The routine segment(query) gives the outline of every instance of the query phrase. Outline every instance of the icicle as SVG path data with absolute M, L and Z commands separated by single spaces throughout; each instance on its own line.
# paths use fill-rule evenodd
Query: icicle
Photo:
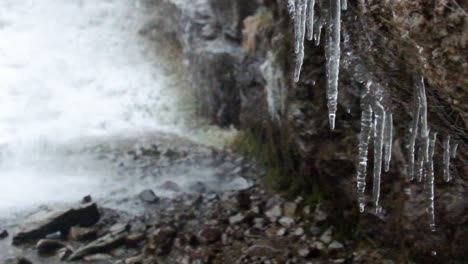
M 297 0 L 295 8 L 295 13 L 296 11 L 295 18 L 295 44 L 296 62 L 294 79 L 297 83 L 299 80 L 301 71 L 303 63 L 304 55 L 304 45 L 306 26 L 306 22 L 307 0 Z
M 327 35 L 326 55 L 327 75 L 327 92 L 329 119 L 330 127 L 333 131 L 335 127 L 335 121 L 337 108 L 338 90 L 338 84 L 340 60 L 341 16 L 341 7 L 340 0 L 330 0 L 329 13 L 329 21 Z
M 326 20 L 328 17 L 328 9 L 323 5 L 324 1 L 323 0 L 318 2 L 319 7 L 319 11 L 317 19 L 317 23 L 315 23 L 316 27 L 317 27 L 314 31 L 314 36 L 315 44 L 317 47 L 320 43 L 320 39 L 323 26 L 326 24 Z
M 348 6 L 348 0 L 342 0 L 342 7 L 341 5 L 342 10 L 347 10 Z
M 372 113 L 373 115 L 372 107 L 368 104 L 363 108 L 361 118 L 361 123 L 360 125 L 361 129 L 359 137 L 359 162 L 357 172 L 357 188 L 358 202 L 360 213 L 364 212 L 366 203 L 365 199 L 366 179 L 367 170 L 368 152 L 369 143 L 372 129 Z
M 457 155 L 458 144 L 456 143 L 452 146 L 451 151 L 451 158 L 455 159 Z
M 443 157 L 444 167 L 444 179 L 447 183 L 448 182 L 451 180 L 450 169 L 450 137 L 448 134 L 444 140 L 444 153 Z
M 421 136 L 423 139 L 423 144 L 428 144 L 429 140 L 428 138 L 429 136 L 427 117 L 427 103 L 425 87 L 424 83 L 424 79 L 421 75 L 421 77 L 417 86 L 418 87 L 419 101 L 420 114 L 421 130 Z M 427 145 L 424 153 L 426 161 L 428 158 L 428 151 L 429 147 Z
M 437 134 L 435 131 L 430 138 L 429 149 L 429 157 L 427 161 L 427 169 L 426 167 L 427 172 L 425 181 L 426 183 L 426 187 L 425 185 L 428 202 L 427 212 L 429 219 L 429 226 L 431 231 L 435 231 L 435 211 L 434 200 L 435 196 L 434 189 L 434 172 L 433 157 L 435 150 L 435 145 L 437 138 Z
M 387 115 L 386 113 L 385 124 L 384 145 L 385 154 L 384 157 L 384 164 L 385 172 L 388 172 L 390 168 L 390 165 L 392 153 L 393 132 L 393 115 L 392 113 L 388 113 Z
M 408 180 L 412 181 L 414 178 L 414 169 L 415 153 L 415 149 L 416 141 L 418 134 L 419 121 L 420 115 L 419 96 L 419 92 L 417 92 L 417 94 L 415 98 L 413 114 L 413 120 L 409 145 L 409 163 Z
M 308 1 L 307 24 L 307 38 L 310 42 L 311 41 L 313 40 L 314 24 L 314 16 L 315 0 L 308 0 L 309 2 Z
M 373 198 L 375 206 L 376 212 L 379 213 L 380 211 L 380 207 L 379 203 L 380 195 L 381 173 L 382 169 L 382 154 L 384 138 L 385 122 L 384 123 L 385 117 L 385 112 L 384 108 L 378 100 L 375 104 L 376 108 L 374 112 L 374 158 L 373 181 Z
M 417 170 L 416 168 L 417 178 L 418 182 L 421 182 L 423 178 L 425 166 L 423 165 L 427 162 L 429 154 L 429 149 L 430 141 L 429 137 L 424 137 L 426 138 L 421 138 L 422 142 L 420 147 L 418 157 L 418 161 L 416 165 Z

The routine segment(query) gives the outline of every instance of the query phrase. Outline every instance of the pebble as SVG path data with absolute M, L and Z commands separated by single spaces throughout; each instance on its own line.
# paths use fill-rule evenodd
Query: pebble
M 229 217 L 229 223 L 234 225 L 237 224 L 241 223 L 245 218 L 245 216 L 241 213 L 239 213 L 233 216 Z

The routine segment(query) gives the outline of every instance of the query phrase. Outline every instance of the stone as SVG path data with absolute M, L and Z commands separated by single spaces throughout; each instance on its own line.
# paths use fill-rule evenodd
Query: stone
M 65 233 L 73 226 L 82 226 L 86 227 L 94 225 L 99 220 L 100 216 L 96 203 L 88 203 L 90 204 L 85 204 L 78 207 L 66 210 L 53 212 L 43 215 L 37 220 L 32 220 L 23 227 L 22 230 L 13 237 L 13 244 L 18 245 L 33 240 L 37 240 L 45 237 L 49 234 L 60 231 L 60 232 Z
M 18 257 L 15 264 L 32 264 L 34 263 L 30 260 L 24 257 Z
M 181 191 L 181 187 L 176 183 L 172 181 L 168 180 L 169 181 L 166 181 L 159 186 L 159 188 L 166 190 L 172 191 L 175 192 L 179 192 Z
M 74 227 L 71 228 L 68 235 L 69 240 L 80 241 L 93 240 L 97 238 L 97 230 L 94 228 L 90 228 L 74 226 Z
M 37 251 L 39 255 L 44 256 L 55 254 L 59 249 L 69 247 L 64 243 L 62 242 L 57 240 L 47 239 L 40 239 L 36 245 Z
M 116 235 L 111 233 L 92 242 L 87 245 L 80 248 L 75 251 L 69 258 L 70 261 L 82 259 L 86 256 L 99 253 L 106 252 L 118 247 L 124 243 L 127 234 L 125 233 L 118 234 Z
M 276 205 L 274 206 L 265 212 L 265 215 L 273 221 L 276 221 L 276 219 L 282 216 L 282 210 L 280 206 L 278 205 Z
M 250 207 L 251 203 L 250 194 L 249 190 L 242 190 L 244 191 L 239 191 L 236 196 L 236 200 L 238 208 L 242 210 L 248 210 Z
M 317 206 L 315 210 L 314 217 L 315 215 L 315 219 L 318 223 L 319 222 L 325 221 L 328 217 L 328 216 L 324 211 L 320 209 L 320 206 Z
M 270 257 L 281 253 L 282 251 L 271 246 L 267 245 L 251 245 L 247 250 L 247 255 L 251 257 Z
M 81 201 L 82 205 L 83 204 L 91 203 L 92 201 L 92 197 L 89 195 L 87 195 L 83 197 Z
M 320 237 L 319 240 L 326 244 L 329 244 L 332 240 L 332 232 L 333 228 L 331 227 L 329 228 L 324 232 L 323 233 Z
M 73 250 L 69 247 L 65 247 L 63 248 L 62 248 L 57 251 L 57 255 L 59 259 L 59 260 L 63 261 L 68 260 L 68 259 L 71 255 L 73 252 Z
M 126 259 L 124 263 L 127 264 L 142 264 L 143 262 L 143 255 L 136 255 L 138 256 L 134 256 Z
M 279 228 L 276 233 L 277 236 L 285 236 L 287 232 L 287 229 L 283 227 L 284 228 Z
M 119 234 L 125 232 L 129 232 L 131 228 L 131 225 L 128 223 L 117 223 L 110 227 L 109 232 L 115 234 Z
M 244 221 L 245 217 L 242 213 L 239 213 L 233 216 L 229 217 L 229 223 L 232 225 L 238 224 Z
M 108 254 L 95 254 L 91 255 L 84 257 L 84 260 L 90 262 L 100 261 L 104 261 L 112 259 L 112 256 Z
M 294 232 L 294 235 L 299 237 L 303 235 L 304 235 L 305 232 L 303 228 L 301 227 L 297 228 Z
M 283 206 L 284 214 L 285 216 L 293 218 L 294 217 L 295 217 L 297 212 L 298 206 L 296 202 L 286 202 Z
M 314 241 L 311 245 L 311 247 L 320 251 L 321 251 L 325 250 L 325 246 L 322 242 L 318 241 Z
M 344 248 L 344 245 L 341 243 L 335 240 L 331 242 L 328 247 L 331 250 L 336 250 Z
M 126 245 L 131 246 L 136 246 L 145 239 L 145 237 L 144 233 L 132 233 L 127 236 L 125 240 Z
M 9 235 L 8 231 L 6 230 L 0 230 L 0 240 L 7 238 Z
M 304 258 L 306 258 L 310 256 L 311 254 L 311 253 L 310 249 L 306 247 L 301 247 L 303 248 L 299 248 L 297 252 L 298 252 L 298 255 Z
M 189 186 L 189 190 L 192 192 L 197 193 L 206 193 L 208 190 L 208 188 L 205 183 L 198 181 Z
M 220 240 L 221 238 L 222 233 L 220 229 L 216 228 L 208 228 L 201 230 L 198 236 L 199 241 L 203 243 L 208 244 L 214 243 Z
M 173 242 L 177 234 L 177 233 L 176 229 L 170 226 L 166 226 L 157 229 L 149 236 L 148 241 L 148 249 L 149 249 L 158 255 L 161 256 L 167 255 L 170 251 L 172 247 Z
M 150 189 L 145 189 L 147 190 L 144 190 L 138 194 L 138 198 L 144 202 L 146 203 L 153 204 L 158 203 L 160 199 L 154 192 L 154 191 Z
M 285 216 L 283 217 L 281 217 L 278 222 L 283 226 L 287 228 L 289 228 L 293 226 L 295 222 L 293 218 Z

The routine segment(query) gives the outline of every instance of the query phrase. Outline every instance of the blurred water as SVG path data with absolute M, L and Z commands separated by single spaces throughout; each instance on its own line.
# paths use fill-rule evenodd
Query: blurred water
M 138 134 L 153 131 L 168 131 L 183 134 L 190 111 L 181 112 L 180 108 L 185 104 L 174 86 L 176 76 L 159 57 L 159 53 L 164 52 L 161 47 L 138 33 L 151 16 L 151 9 L 143 3 L 133 0 L 0 0 L 0 155 L 0 216 L 16 210 L 54 201 L 75 201 L 83 195 L 103 189 L 115 172 L 88 156 L 70 156 L 55 153 L 58 146 L 72 142 L 76 148 L 80 149 L 80 140 L 95 137 Z

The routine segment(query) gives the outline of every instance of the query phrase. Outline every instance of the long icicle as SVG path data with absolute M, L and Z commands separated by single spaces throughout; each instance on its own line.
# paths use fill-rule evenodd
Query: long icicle
M 327 74 L 327 94 L 328 104 L 327 102 L 328 109 L 329 121 L 331 130 L 335 129 L 335 122 L 337 109 L 338 89 L 338 84 L 340 60 L 341 27 L 341 4 L 340 0 L 329 0 L 329 18 L 327 34 L 326 56 Z
M 342 10 L 347 10 L 348 6 L 348 0 L 342 0 L 342 8 L 341 6 Z
M 413 121 L 411 131 L 409 146 L 409 154 L 408 175 L 408 180 L 412 181 L 414 178 L 414 170 L 415 154 L 415 150 L 416 140 L 418 135 L 418 131 L 420 114 L 420 107 L 419 105 L 420 99 L 418 90 L 416 88 L 415 99 L 414 97 L 413 116 Z
M 429 226 L 431 231 L 435 231 L 435 208 L 434 201 L 435 197 L 434 184 L 434 167 L 433 158 L 435 150 L 435 145 L 437 138 L 437 132 L 433 132 L 430 138 L 429 149 L 429 158 L 427 161 L 426 187 L 426 191 L 428 202 L 427 212 L 429 219 Z
M 420 113 L 421 131 L 421 138 L 422 136 L 424 142 L 422 143 L 424 144 L 429 141 L 428 136 L 429 138 L 429 133 L 427 117 L 427 102 L 425 86 L 424 82 L 424 78 L 421 76 L 419 80 L 418 88 L 419 100 Z M 424 151 L 425 159 L 427 160 L 429 155 L 428 154 L 429 147 L 427 146 Z
M 294 79 L 297 83 L 299 81 L 303 63 L 304 55 L 304 45 L 306 26 L 306 22 L 307 0 L 297 0 L 295 8 L 295 44 L 296 62 Z
M 379 204 L 380 196 L 381 175 L 382 169 L 382 155 L 384 138 L 385 122 L 385 111 L 380 101 L 375 102 L 376 108 L 374 112 L 374 158 L 373 181 L 373 199 L 375 207 L 376 213 L 380 213 L 381 209 Z
M 359 210 L 361 213 L 364 212 L 366 204 L 365 194 L 366 184 L 366 179 L 368 158 L 368 154 L 369 142 L 371 137 L 372 127 L 373 126 L 372 121 L 373 112 L 370 104 L 366 104 L 363 108 L 361 118 L 361 129 L 359 137 L 359 162 L 357 172 L 357 191 Z
M 384 148 L 385 152 L 384 159 L 384 167 L 386 173 L 390 170 L 390 166 L 392 154 L 393 133 L 393 114 L 389 112 L 385 117 L 385 134 L 384 139 L 385 143 Z
M 314 16 L 315 0 L 308 0 L 307 15 L 307 38 L 310 42 L 311 41 L 313 40 L 314 24 Z
M 443 157 L 444 169 L 444 181 L 446 182 L 450 182 L 451 178 L 450 169 L 450 135 L 447 135 L 444 140 L 444 153 Z

